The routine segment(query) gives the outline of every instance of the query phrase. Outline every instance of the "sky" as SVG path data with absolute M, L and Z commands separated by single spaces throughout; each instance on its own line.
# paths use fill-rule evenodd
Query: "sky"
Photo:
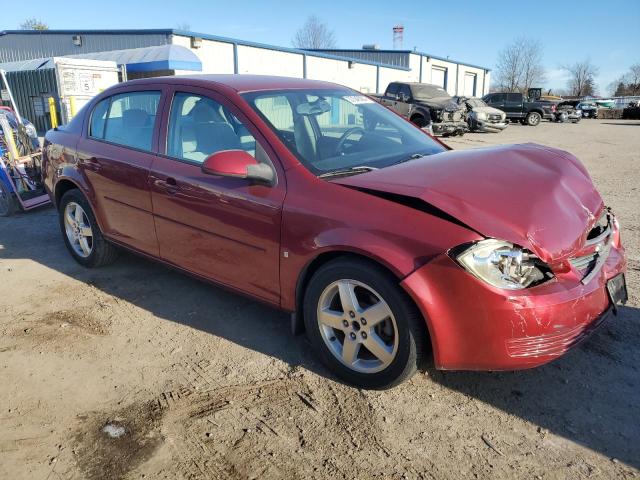
M 275 2 L 252 0 L 184 0 L 180 1 L 148 0 L 111 0 L 107 2 L 68 0 L 53 5 L 50 0 L 30 0 L 16 8 L 4 9 L 0 21 L 0 30 L 17 29 L 26 18 L 36 17 L 48 24 L 51 29 L 76 29 L 174 28 L 186 24 L 194 31 L 289 47 L 296 31 L 311 13 L 319 16 L 334 32 L 338 48 L 359 48 L 364 44 L 378 44 L 383 49 L 393 47 L 392 28 L 396 23 L 405 26 L 404 47 L 493 69 L 500 50 L 512 40 L 523 35 L 540 40 L 544 48 L 543 62 L 547 73 L 545 88 L 566 88 L 567 79 L 561 65 L 588 59 L 600 69 L 596 82 L 602 95 L 610 94 L 608 85 L 627 71 L 631 64 L 640 63 L 640 0 L 531 0 L 527 2 L 501 0 L 483 1 L 478 0 L 436 1 L 430 0 L 394 2 L 374 0 L 355 2 L 344 0 L 286 0 Z

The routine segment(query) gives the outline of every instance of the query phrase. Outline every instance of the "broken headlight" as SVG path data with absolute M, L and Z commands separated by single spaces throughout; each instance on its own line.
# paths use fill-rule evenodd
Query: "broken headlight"
M 522 248 L 511 243 L 494 239 L 487 239 L 476 243 L 459 254 L 455 258 L 460 265 L 473 275 L 494 287 L 511 290 L 523 289 L 553 277 L 549 268 L 538 257 L 528 250 Z

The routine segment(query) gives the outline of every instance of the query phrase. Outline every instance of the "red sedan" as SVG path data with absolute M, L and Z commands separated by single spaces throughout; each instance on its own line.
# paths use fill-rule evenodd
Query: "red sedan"
M 533 367 L 556 359 L 601 323 L 626 298 L 625 259 L 617 221 L 598 194 L 584 166 L 571 154 L 531 143 L 455 152 L 359 92 L 330 83 L 277 77 L 214 75 L 144 79 L 118 85 L 97 96 L 67 125 L 46 134 L 43 179 L 59 211 L 62 235 L 71 254 L 82 266 L 97 267 L 114 261 L 120 246 L 291 312 L 296 331 L 304 328 L 321 359 L 342 379 L 364 388 L 388 388 L 412 376 L 421 360 L 431 351 L 437 368 L 500 370 Z

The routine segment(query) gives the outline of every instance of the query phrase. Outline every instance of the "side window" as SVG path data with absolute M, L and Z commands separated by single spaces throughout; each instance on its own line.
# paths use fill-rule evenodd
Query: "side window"
M 94 109 L 91 115 L 91 119 L 89 132 L 89 136 L 100 139 L 104 139 L 104 129 L 109 106 L 110 98 L 106 98 L 97 104 Z
M 404 94 L 408 97 L 406 98 L 411 98 L 411 92 L 409 86 L 405 84 L 401 84 L 398 92 L 400 94 Z
M 503 94 L 493 94 L 489 101 L 492 103 L 499 103 L 504 101 L 505 99 L 505 95 Z
M 160 91 L 147 91 L 145 92 L 133 92 L 116 95 L 112 97 L 104 128 L 104 140 L 121 145 L 144 150 L 151 150 L 155 123 L 159 101 L 161 96 Z
M 235 116 L 219 103 L 207 97 L 186 93 L 176 93 L 173 100 L 169 120 L 167 142 L 167 154 L 172 157 L 202 163 L 208 156 L 219 151 L 243 149 L 263 163 L 268 159 L 256 158 L 266 154 L 261 148 L 257 148 L 258 154 L 256 156 L 256 141 L 245 126 Z
M 386 91 L 386 96 L 390 97 L 394 97 L 397 95 L 398 91 L 398 84 L 396 83 L 390 83 Z

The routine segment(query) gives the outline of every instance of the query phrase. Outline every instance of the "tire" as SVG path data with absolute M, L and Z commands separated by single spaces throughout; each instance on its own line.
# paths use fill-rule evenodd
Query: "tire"
M 365 260 L 342 257 L 323 265 L 312 277 L 305 292 L 303 310 L 307 335 L 322 362 L 341 379 L 357 387 L 367 389 L 388 389 L 412 377 L 423 359 L 427 342 L 427 331 L 423 318 L 414 303 L 399 286 L 397 280 L 380 266 Z M 341 291 L 351 293 L 355 298 L 354 314 L 350 314 L 353 310 L 343 307 Z M 344 350 L 345 345 L 351 345 L 350 352 L 356 352 L 351 357 Z M 376 306 L 378 317 L 367 308 Z
M 420 128 L 425 128 L 428 124 L 423 116 L 419 115 L 412 117 L 411 120 L 412 123 Z
M 113 263 L 118 256 L 119 252 L 118 248 L 104 238 L 96 220 L 90 204 L 82 193 L 77 189 L 68 190 L 62 197 L 59 206 L 59 223 L 65 244 L 74 259 L 80 264 L 88 268 L 95 268 Z M 84 241 L 72 242 L 73 235 L 67 231 L 69 225 L 64 219 L 67 212 L 77 222 L 69 227 L 79 237 L 84 237 Z M 78 215 L 78 205 L 81 211 Z M 87 237 L 86 233 L 91 233 Z
M 529 113 L 528 113 L 525 119 L 525 123 L 530 126 L 538 126 L 542 119 L 541 115 L 537 112 L 531 112 Z
M 9 189 L 2 179 L 0 179 L 0 217 L 8 217 L 12 216 L 15 212 L 16 208 L 16 201 L 13 193 Z

